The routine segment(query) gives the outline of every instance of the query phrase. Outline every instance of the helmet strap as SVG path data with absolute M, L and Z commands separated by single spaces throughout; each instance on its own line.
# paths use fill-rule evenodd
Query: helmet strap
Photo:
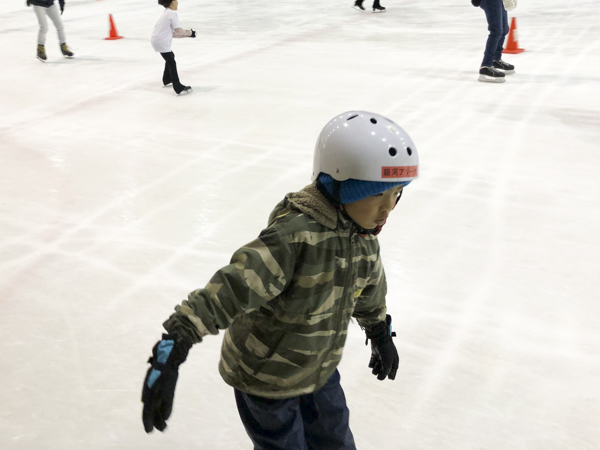
M 372 234 L 377 235 L 381 231 L 381 227 L 379 226 L 375 228 L 371 229 L 365 229 L 352 219 L 343 206 L 344 205 L 341 205 L 342 207 L 341 211 L 344 218 L 351 222 L 356 229 L 357 233 L 362 236 L 367 236 L 365 235 Z
M 398 203 L 401 197 L 402 197 L 403 189 L 401 189 L 399 194 L 397 198 L 396 197 L 396 201 L 394 207 L 395 209 L 395 207 Z

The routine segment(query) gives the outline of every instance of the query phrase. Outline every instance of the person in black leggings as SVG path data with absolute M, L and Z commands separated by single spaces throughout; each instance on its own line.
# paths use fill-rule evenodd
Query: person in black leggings
M 195 30 L 183 30 L 179 25 L 179 20 L 176 11 L 178 7 L 178 0 L 158 0 L 159 4 L 165 7 L 165 10 L 156 24 L 151 39 L 151 43 L 155 51 L 160 53 L 165 61 L 165 66 L 163 74 L 163 85 L 167 86 L 172 83 L 173 88 L 177 94 L 187 93 L 192 91 L 192 87 L 183 85 L 179 79 L 175 60 L 175 56 L 171 49 L 172 38 L 196 37 Z

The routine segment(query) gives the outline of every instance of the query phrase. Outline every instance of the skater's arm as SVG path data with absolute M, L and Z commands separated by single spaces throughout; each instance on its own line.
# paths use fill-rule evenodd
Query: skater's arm
M 366 286 L 359 296 L 352 316 L 357 319 L 362 328 L 367 327 L 385 320 L 387 308 L 385 299 L 387 291 L 387 286 L 385 274 L 381 260 L 378 251 L 378 256 L 373 269 Z
M 173 37 L 176 38 L 180 38 L 191 37 L 193 32 L 192 32 L 191 28 L 190 30 L 185 30 L 181 28 L 177 28 L 174 30 Z
M 266 230 L 255 240 L 244 246 L 233 255 L 230 264 L 217 271 L 205 288 L 197 290 L 189 294 L 188 298 L 175 308 L 176 312 L 162 325 L 168 332 L 176 335 L 191 344 L 200 342 L 206 334 L 217 334 L 219 330 L 226 329 L 237 315 L 250 312 L 257 309 L 280 294 L 291 281 L 294 270 L 295 258 L 290 246 L 274 228 Z
M 184 29 L 180 27 L 178 16 L 175 12 L 171 12 L 170 15 L 171 22 L 171 26 L 173 30 L 173 37 L 176 38 L 180 38 L 191 37 L 193 33 L 191 29 L 189 30 L 184 30 Z

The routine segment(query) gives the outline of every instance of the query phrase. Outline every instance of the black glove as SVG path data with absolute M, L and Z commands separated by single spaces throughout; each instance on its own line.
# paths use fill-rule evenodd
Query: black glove
M 30 0 L 26 0 L 26 4 L 29 8 L 31 5 L 31 1 Z
M 387 314 L 385 322 L 381 322 L 365 330 L 367 338 L 367 343 L 371 339 L 371 345 L 372 355 L 368 367 L 373 369 L 372 373 L 377 376 L 377 380 L 384 380 L 387 376 L 390 380 L 394 380 L 399 366 L 399 357 L 392 339 L 397 334 L 391 330 L 391 316 Z
M 59 3 L 61 15 L 63 14 L 65 8 L 65 4 L 64 1 L 60 2 L 59 0 Z
M 151 365 L 147 372 L 144 382 L 142 394 L 142 400 L 144 404 L 142 417 L 145 430 L 148 434 L 155 428 L 162 432 L 166 427 L 166 421 L 170 416 L 172 409 L 175 388 L 178 376 L 178 366 L 186 360 L 189 349 L 185 344 L 177 341 L 175 336 L 163 334 L 162 339 L 153 347 L 152 356 L 148 361 Z
M 191 31 L 192 33 L 190 37 L 193 38 L 197 37 L 196 36 L 196 32 L 192 29 Z

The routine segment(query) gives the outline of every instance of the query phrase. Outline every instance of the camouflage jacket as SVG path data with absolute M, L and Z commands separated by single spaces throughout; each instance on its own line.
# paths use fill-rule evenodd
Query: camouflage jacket
M 289 194 L 273 210 L 267 228 L 262 231 L 257 239 L 240 248 L 232 257 L 230 264 L 217 271 L 205 288 L 193 291 L 164 324 L 166 330 L 191 343 L 201 342 L 203 336 L 226 329 L 222 347 L 219 371 L 225 382 L 242 391 L 267 398 L 286 398 L 310 393 L 322 387 L 333 373 L 341 359 L 350 320 L 352 316 L 365 328 L 386 319 L 386 281 L 380 258 L 378 241 L 376 235 L 359 235 L 353 225 L 312 184 L 298 192 Z

